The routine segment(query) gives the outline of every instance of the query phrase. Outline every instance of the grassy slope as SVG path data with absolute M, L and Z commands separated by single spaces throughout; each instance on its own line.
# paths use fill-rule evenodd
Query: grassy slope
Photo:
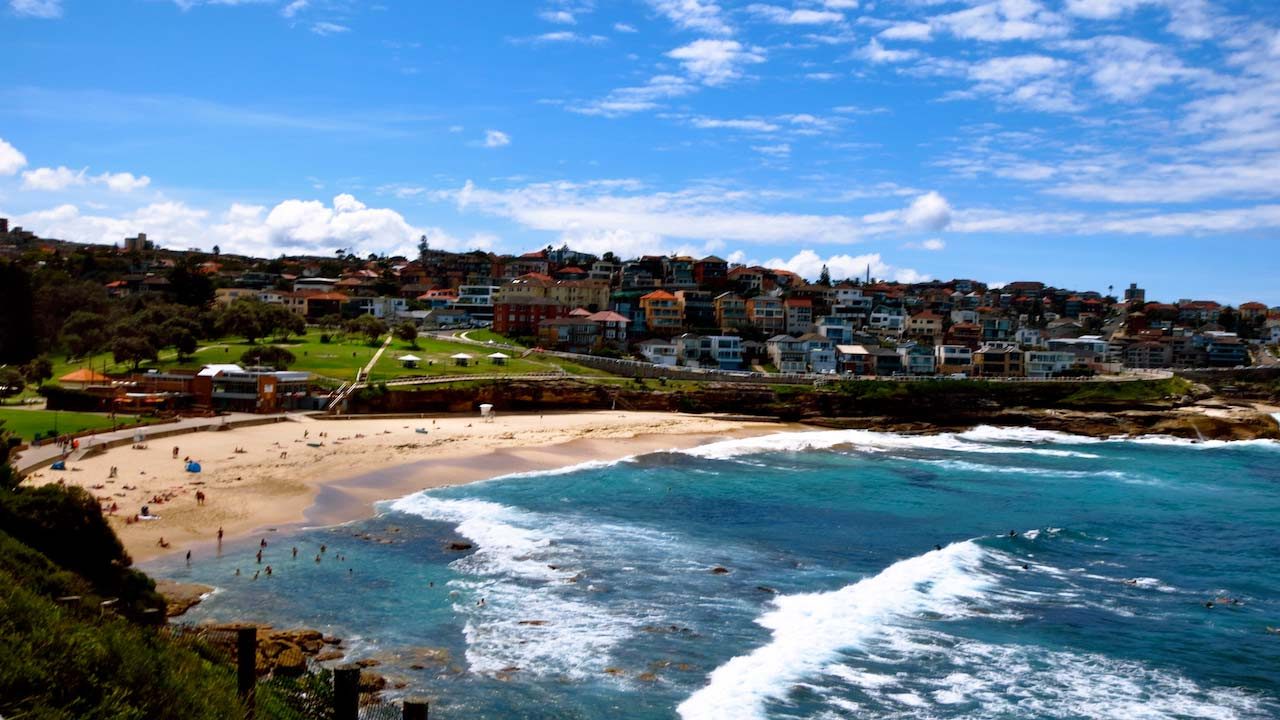
M 29 443 L 36 433 L 45 434 L 56 427 L 58 432 L 70 434 L 93 429 L 111 429 L 114 423 L 118 427 L 132 426 L 140 420 L 143 425 L 154 420 L 120 415 L 113 421 L 108 414 L 77 412 L 55 411 L 9 408 L 0 408 L 0 422 L 5 430 L 13 433 Z

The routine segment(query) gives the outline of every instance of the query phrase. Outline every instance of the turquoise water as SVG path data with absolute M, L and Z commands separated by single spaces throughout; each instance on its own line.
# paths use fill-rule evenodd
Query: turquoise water
M 1280 635 L 1267 631 L 1280 623 L 1280 443 L 1192 443 L 1176 440 L 1102 441 L 1031 430 L 980 428 L 958 435 L 908 436 L 860 431 L 788 433 L 427 492 L 386 503 L 377 519 L 270 539 L 264 558 L 275 575 L 252 580 L 256 543 L 224 547 L 222 558 L 157 562 L 151 570 L 220 587 L 190 619 L 253 619 L 323 628 L 346 638 L 354 656 L 384 657 L 383 671 L 408 683 L 403 692 L 434 696 L 432 718 L 1259 718 L 1280 716 Z M 453 662 L 416 670 L 388 655 L 423 646 L 447 648 Z M 443 545 L 460 537 L 476 544 L 472 553 L 449 552 Z

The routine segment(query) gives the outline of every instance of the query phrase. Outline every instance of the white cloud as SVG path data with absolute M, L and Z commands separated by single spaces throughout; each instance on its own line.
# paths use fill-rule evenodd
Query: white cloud
M 12 11 L 16 16 L 49 19 L 61 17 L 63 13 L 61 0 L 10 0 L 9 4 Z
M 313 23 L 311 27 L 311 32 L 321 36 L 329 36 L 349 32 L 350 28 L 346 26 L 326 21 Z
M 613 29 L 617 32 L 626 33 L 635 33 L 639 31 L 636 28 L 628 23 L 618 22 L 613 25 Z
M 294 17 L 300 12 L 307 8 L 309 4 L 309 0 L 293 0 L 281 9 L 281 15 L 286 18 L 290 19 Z
M 933 238 L 918 242 L 910 242 L 903 246 L 906 248 L 933 251 L 940 251 L 945 249 L 946 245 L 945 241 L 939 238 Z
M 689 121 L 693 126 L 700 129 L 726 129 L 757 132 L 771 132 L 779 130 L 779 126 L 769 121 L 754 118 L 740 119 L 724 119 L 697 117 Z
M 789 9 L 777 6 L 757 3 L 747 6 L 746 10 L 762 20 L 779 24 L 790 25 L 812 25 L 838 23 L 845 19 L 842 13 L 830 10 L 794 9 Z
M 521 43 L 576 43 L 596 45 L 602 44 L 608 41 L 607 37 L 596 34 L 589 35 L 581 34 L 571 31 L 554 31 L 530 37 L 513 39 L 512 42 Z
M 777 143 L 779 144 L 768 145 L 752 146 L 753 150 L 772 157 L 786 157 L 790 155 L 791 147 L 789 143 Z
M 765 58 L 761 49 L 744 47 L 741 43 L 731 40 L 700 39 L 689 44 L 675 49 L 667 53 L 668 57 L 680 61 L 688 73 L 707 85 L 719 85 L 742 76 L 742 66 L 763 62 Z
M 10 176 L 15 174 L 23 167 L 27 165 L 27 159 L 18 149 L 0 137 L 0 176 Z
M 727 35 L 732 33 L 732 28 L 722 19 L 720 6 L 708 0 L 649 0 L 649 4 L 662 15 L 682 29 L 698 31 L 714 35 Z
M 859 255 L 838 254 L 824 258 L 812 249 L 803 249 L 788 259 L 774 258 L 760 264 L 771 268 L 788 270 L 813 281 L 819 277 L 824 266 L 828 269 L 831 277 L 836 280 L 861 277 L 869 270 L 873 277 L 894 280 L 907 283 L 927 281 L 930 277 L 908 268 L 897 268 L 886 263 L 878 252 Z
M 682 77 L 671 75 L 659 75 L 653 77 L 643 85 L 615 89 L 602 99 L 579 104 L 572 104 L 566 107 L 569 111 L 586 115 L 609 117 L 618 117 L 661 107 L 661 101 L 690 94 L 697 91 L 697 87 Z
M 571 12 L 564 10 L 548 10 L 539 13 L 539 17 L 548 22 L 559 24 L 573 25 L 577 22 L 575 16 Z
M 58 191 L 69 187 L 83 185 L 87 183 L 86 175 L 87 169 L 73 170 L 64 166 L 56 168 L 44 167 L 22 173 L 23 182 L 21 187 L 25 190 Z
M 135 176 L 130 172 L 112 173 L 107 172 L 93 178 L 94 182 L 106 185 L 111 191 L 127 193 L 147 187 L 152 180 L 147 176 Z
M 1118 36 L 1099 36 L 1084 40 L 1065 42 L 1061 46 L 1082 53 L 1091 67 L 1091 78 L 1097 89 L 1110 99 L 1125 102 L 1140 100 L 1159 87 L 1181 81 L 1192 82 L 1211 77 L 1211 73 L 1186 67 L 1169 49 L 1137 38 Z
M 875 64 L 904 62 L 915 58 L 920 54 L 914 50 L 894 50 L 885 48 L 876 38 L 872 38 L 867 45 L 860 49 L 857 54 L 864 59 Z
M 950 32 L 960 38 L 985 41 L 1034 40 L 1065 36 L 1069 28 L 1062 17 L 1048 10 L 1037 0 L 993 0 L 967 9 L 931 18 L 931 23 Z
M 893 40 L 907 40 L 926 41 L 931 39 L 932 27 L 929 23 L 913 21 L 902 21 L 893 23 L 878 34 L 881 38 Z
M 104 186 L 114 192 L 126 193 L 149 186 L 151 179 L 146 176 L 137 176 L 127 172 L 116 173 L 106 172 L 96 176 L 88 177 L 88 167 L 76 170 L 62 166 L 55 168 L 42 167 L 22 173 L 22 188 L 26 190 L 47 191 L 60 191 L 73 187 L 84 186 L 90 183 Z
M 510 137 L 507 133 L 497 130 L 486 130 L 483 146 L 487 148 L 497 148 L 506 146 L 511 143 Z
M 15 221 L 43 236 L 86 242 L 117 244 L 125 237 L 144 232 L 166 247 L 210 247 L 216 244 L 224 251 L 271 257 L 280 254 L 327 254 L 340 247 L 392 254 L 416 253 L 416 241 L 425 233 L 435 248 L 458 250 L 493 247 L 495 237 L 478 233 L 463 240 L 439 228 L 414 226 L 395 210 L 368 207 L 348 194 L 335 196 L 330 207 L 319 201 L 290 199 L 271 207 L 235 203 L 219 214 L 177 202 L 153 203 L 119 215 L 84 214 L 76 205 L 68 204 L 15 217 Z
M 946 224 L 950 209 L 944 198 L 932 192 L 917 198 L 909 207 L 857 218 L 849 216 L 772 212 L 760 208 L 770 198 L 766 195 L 717 187 L 702 187 L 672 192 L 642 193 L 636 181 L 559 182 L 537 183 L 509 190 L 494 190 L 478 187 L 469 181 L 459 190 L 436 192 L 435 199 L 455 201 L 460 211 L 476 211 L 507 218 L 538 231 L 593 233 L 621 231 L 642 235 L 705 242 L 789 243 L 796 242 L 833 243 L 855 243 L 866 237 L 917 229 L 938 229 Z

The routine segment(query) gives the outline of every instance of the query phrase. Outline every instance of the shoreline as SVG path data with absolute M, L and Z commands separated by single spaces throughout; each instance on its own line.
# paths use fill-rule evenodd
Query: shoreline
M 26 478 L 32 484 L 60 482 L 82 486 L 108 508 L 114 502 L 119 510 L 107 517 L 135 564 L 216 546 L 219 527 L 228 543 L 265 531 L 348 522 L 373 516 L 375 503 L 431 488 L 469 483 L 518 472 L 551 470 L 591 461 L 614 461 L 633 455 L 800 428 L 783 423 L 656 412 L 596 411 L 592 412 L 505 414 L 487 423 L 473 415 L 407 419 L 402 417 L 319 420 L 304 417 L 272 425 L 172 437 L 140 450 L 125 445 L 69 464 L 66 472 L 43 470 Z M 144 504 L 157 520 L 126 523 Z M 200 473 L 185 472 L 185 457 L 202 464 Z M 196 491 L 206 493 L 205 505 L 197 505 Z M 118 470 L 116 479 L 108 476 L 112 466 Z

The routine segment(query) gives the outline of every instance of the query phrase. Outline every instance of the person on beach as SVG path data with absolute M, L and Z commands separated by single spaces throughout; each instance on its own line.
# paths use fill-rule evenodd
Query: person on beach
M 179 454 L 179 448 L 178 446 L 174 446 L 172 450 L 172 458 L 176 460 Z
M 222 526 L 219 526 L 217 533 L 217 539 L 220 545 L 221 541 L 222 542 L 224 534 Z
M 298 554 L 298 550 L 295 545 L 292 549 L 292 557 L 296 559 L 296 558 Z
M 262 552 L 263 551 L 259 550 L 256 554 L 256 559 L 258 564 L 261 564 L 262 560 Z
M 187 550 L 185 559 L 187 565 L 191 565 L 191 560 L 192 554 L 190 550 Z
M 265 571 L 267 576 L 271 576 L 273 573 L 272 567 L 270 565 L 266 566 Z
M 158 540 L 157 543 L 161 548 L 167 548 L 171 545 L 163 539 L 162 535 Z

